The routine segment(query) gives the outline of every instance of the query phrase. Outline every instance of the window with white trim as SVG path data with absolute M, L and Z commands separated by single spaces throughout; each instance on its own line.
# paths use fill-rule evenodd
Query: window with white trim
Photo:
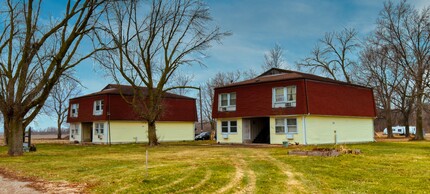
M 285 87 L 279 87 L 273 88 L 272 93 L 272 106 L 273 108 L 288 107 L 295 107 L 296 105 L 296 86 L 289 86 Z
M 95 133 L 98 135 L 103 135 L 104 133 L 104 123 L 95 123 Z
M 219 111 L 235 111 L 236 109 L 236 93 L 234 92 L 232 93 L 225 93 L 219 94 Z
M 280 133 L 298 133 L 297 128 L 297 119 L 295 118 L 276 118 L 275 121 L 275 132 L 279 134 Z
M 78 114 L 79 104 L 72 104 L 71 106 L 70 113 L 70 117 L 78 117 Z
M 96 100 L 98 101 L 94 101 L 93 115 L 102 115 L 103 113 L 103 109 L 104 101 L 102 100 Z
M 237 121 L 222 121 L 221 126 L 222 133 L 237 133 Z
M 79 125 L 77 124 L 70 124 L 70 133 L 72 138 L 74 138 L 79 135 Z

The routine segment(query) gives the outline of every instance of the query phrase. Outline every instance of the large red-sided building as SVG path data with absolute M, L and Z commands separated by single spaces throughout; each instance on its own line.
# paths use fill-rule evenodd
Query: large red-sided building
M 147 124 L 124 98 L 132 98 L 134 89 L 130 86 L 110 84 L 98 92 L 70 99 L 69 104 L 69 114 L 66 122 L 71 123 L 70 137 L 70 141 L 101 143 L 110 143 L 143 142 L 147 141 Z M 171 141 L 194 140 L 194 124 L 197 119 L 196 103 L 194 98 L 179 95 L 170 93 L 166 93 L 163 98 L 162 109 L 163 111 L 156 124 L 158 137 L 162 141 Z M 141 87 L 143 95 L 147 95 L 147 88 Z
M 284 142 L 308 144 L 363 142 L 373 141 L 373 119 L 376 115 L 372 88 L 355 85 L 318 76 L 299 72 L 273 68 L 256 78 L 216 88 L 212 114 L 218 121 L 217 133 L 219 143 L 247 143 L 251 142 L 279 144 Z

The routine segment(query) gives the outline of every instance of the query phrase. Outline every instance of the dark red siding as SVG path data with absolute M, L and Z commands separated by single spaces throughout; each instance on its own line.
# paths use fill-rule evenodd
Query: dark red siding
M 316 81 L 311 81 L 307 80 L 307 86 L 309 109 L 309 114 L 326 115 L 353 116 L 376 117 L 374 103 L 373 94 L 372 90 L 368 88 L 337 84 L 320 82 Z
M 275 115 L 284 115 L 307 114 L 326 115 L 349 116 L 375 117 L 375 110 L 374 101 L 371 89 L 363 87 L 309 80 L 307 79 L 299 79 L 297 80 L 289 80 L 241 85 L 231 87 L 217 88 L 214 93 L 214 101 L 212 114 L 214 118 L 243 117 L 257 117 Z M 290 85 L 296 85 L 297 89 L 296 107 L 292 108 L 272 108 L 272 88 Z M 228 93 L 231 92 L 236 92 L 236 111 L 228 112 L 218 112 L 218 95 L 222 93 Z
M 141 120 L 133 110 L 133 108 L 119 95 L 106 94 L 106 95 L 84 97 L 71 100 L 69 104 L 79 103 L 79 110 L 77 118 L 68 117 L 68 122 L 90 122 L 98 120 L 108 120 L 107 112 L 110 111 L 110 120 Z M 164 98 L 164 112 L 159 120 L 160 121 L 197 121 L 197 113 L 195 99 L 187 98 Z M 104 99 L 104 107 L 102 116 L 93 116 L 93 106 L 94 100 Z M 70 106 L 69 108 L 69 114 L 70 112 Z
M 241 117 L 253 117 L 275 115 L 283 115 L 306 114 L 306 103 L 304 81 L 302 80 L 287 80 L 289 81 L 284 81 L 264 83 L 258 83 L 251 85 L 245 85 L 226 88 L 221 88 L 215 89 L 214 97 L 213 114 L 213 118 Z M 272 108 L 272 88 L 279 87 L 289 86 L 292 85 L 296 85 L 296 91 L 297 95 L 296 102 L 296 107 L 292 108 Z M 218 95 L 222 93 L 229 93 L 232 92 L 236 92 L 236 111 L 228 112 L 218 112 Z
M 107 120 L 106 113 L 106 108 L 107 96 L 101 95 L 97 96 L 90 96 L 83 98 L 75 99 L 71 99 L 69 103 L 68 117 L 67 122 L 90 122 L 100 120 Z M 93 107 L 94 101 L 98 101 L 96 100 L 104 100 L 103 114 L 98 116 L 93 115 Z M 78 115 L 78 117 L 70 117 L 70 113 L 71 105 L 74 104 L 79 104 Z

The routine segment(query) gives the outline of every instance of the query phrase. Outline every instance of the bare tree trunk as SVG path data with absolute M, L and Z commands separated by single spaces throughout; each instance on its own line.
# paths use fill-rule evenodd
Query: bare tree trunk
M 8 145 L 8 155 L 11 156 L 19 156 L 23 155 L 23 138 L 24 128 L 22 120 L 24 119 L 20 118 L 5 118 L 5 121 L 8 120 L 8 127 L 9 129 L 13 129 L 15 130 L 10 130 L 8 134 L 9 135 L 8 140 L 9 140 Z
M 405 122 L 404 127 L 405 125 L 405 137 L 410 137 L 410 127 L 408 123 L 409 122 Z
M 386 111 L 386 121 L 388 138 L 393 138 L 394 136 L 393 137 L 392 126 L 392 120 L 391 107 L 390 103 L 391 105 L 391 100 L 389 99 L 387 99 L 387 103 L 385 111 Z
M 6 123 L 6 121 L 5 119 L 3 123 L 4 127 L 4 141 L 5 145 L 8 145 L 8 140 L 9 128 Z
M 421 90 L 420 92 L 420 88 L 418 88 L 416 106 L 416 131 L 415 140 L 424 140 L 423 127 L 423 118 L 422 114 L 423 110 L 423 106 L 422 102 L 423 94 Z
M 156 126 L 155 121 L 148 121 L 148 140 L 149 146 L 155 146 L 159 144 L 158 141 L 158 139 L 156 135 Z
M 211 128 L 211 132 L 210 139 L 213 140 L 215 139 L 216 129 L 216 124 L 215 120 L 211 120 L 210 123 Z
M 58 132 L 57 135 L 57 139 L 62 139 L 61 124 L 59 120 L 57 122 L 57 128 Z M 60 119 L 60 115 L 58 118 Z

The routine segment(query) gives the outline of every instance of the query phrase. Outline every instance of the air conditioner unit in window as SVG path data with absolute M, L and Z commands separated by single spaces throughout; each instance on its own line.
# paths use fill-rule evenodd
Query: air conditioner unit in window
M 293 107 L 293 103 L 291 102 L 287 102 L 286 104 L 285 102 L 285 107 Z
M 222 111 L 227 111 L 227 108 L 226 107 L 222 107 L 221 110 Z

